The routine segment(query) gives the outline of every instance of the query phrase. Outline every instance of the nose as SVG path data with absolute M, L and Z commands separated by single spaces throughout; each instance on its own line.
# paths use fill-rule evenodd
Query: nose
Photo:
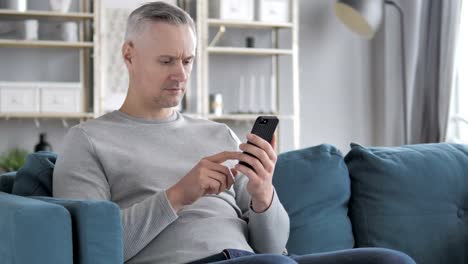
M 187 79 L 188 75 L 188 71 L 184 66 L 183 62 L 182 61 L 178 61 L 178 62 L 174 64 L 170 77 L 170 79 L 176 81 L 181 82 L 185 82 Z

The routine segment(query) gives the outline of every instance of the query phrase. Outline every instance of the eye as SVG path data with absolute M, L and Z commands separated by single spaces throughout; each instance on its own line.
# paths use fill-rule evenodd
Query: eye
M 185 65 L 188 65 L 192 63 L 193 59 L 191 58 L 189 59 L 187 59 L 183 61 L 184 66 Z
M 160 63 L 164 65 L 168 65 L 172 63 L 172 59 L 162 59 L 161 58 Z

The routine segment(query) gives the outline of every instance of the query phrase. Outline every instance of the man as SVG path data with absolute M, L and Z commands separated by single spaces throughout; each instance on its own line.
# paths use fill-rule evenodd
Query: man
M 249 255 L 254 253 L 271 253 L 242 257 L 225 263 L 245 263 L 239 261 L 252 261 L 256 263 L 295 263 L 292 259 L 279 255 L 284 251 L 289 233 L 289 219 L 273 188 L 272 177 L 277 157 L 274 148 L 275 142 L 267 142 L 254 135 L 247 135 L 247 139 L 256 145 L 242 144 L 227 126 L 209 121 L 187 117 L 174 110 L 184 96 L 186 84 L 191 73 L 196 47 L 195 27 L 193 21 L 183 10 L 162 2 L 147 3 L 136 10 L 129 16 L 122 54 L 129 73 L 129 87 L 127 97 L 119 110 L 71 128 L 65 139 L 63 150 L 59 154 L 53 178 L 53 191 L 55 197 L 111 200 L 121 207 L 124 242 L 124 260 L 129 263 L 184 263 L 209 257 L 201 262 L 223 259 L 225 255 Z M 239 164 L 240 160 L 252 165 L 254 170 Z M 255 157 L 242 153 L 242 151 L 251 152 Z M 306 263 L 305 257 L 296 260 Z M 350 256 L 345 252 L 345 258 Z

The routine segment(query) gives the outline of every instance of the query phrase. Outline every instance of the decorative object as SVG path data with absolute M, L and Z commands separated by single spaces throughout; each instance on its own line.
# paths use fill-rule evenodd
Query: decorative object
M 79 41 L 78 40 L 78 26 L 76 22 L 65 22 L 64 24 L 63 22 L 62 34 L 62 38 L 64 41 L 73 42 Z
M 243 20 L 254 21 L 254 1 L 248 0 L 211 0 L 210 3 L 210 13 L 213 17 L 221 19 L 232 20 Z
M 0 157 L 0 169 L 4 170 L 6 172 L 12 171 L 16 171 L 24 165 L 26 156 L 29 155 L 27 151 L 15 148 L 10 150 L 7 153 Z
M 35 152 L 42 151 L 52 151 L 52 147 L 46 140 L 46 133 L 40 133 L 39 137 L 39 141 L 37 145 L 36 143 L 34 150 Z
M 23 12 L 27 10 L 27 0 L 6 0 L 6 9 L 11 9 L 17 11 L 21 11 Z
M 401 69 L 402 71 L 402 95 L 404 139 L 405 145 L 408 141 L 408 113 L 407 94 L 406 61 L 404 25 L 404 14 L 402 9 L 396 2 L 389 0 L 337 0 L 334 7 L 336 16 L 340 19 L 342 23 L 352 31 L 363 37 L 370 39 L 373 37 L 378 30 L 383 18 L 385 4 L 393 7 L 398 11 L 400 20 L 400 42 L 402 61 Z
M 69 8 L 70 8 L 71 0 L 49 0 L 49 3 L 52 11 L 60 12 L 64 13 L 68 12 Z
M 210 113 L 215 115 L 219 116 L 223 114 L 223 98 L 221 93 L 213 93 L 215 94 L 210 94 L 209 101 L 210 99 Z
M 290 15 L 289 0 L 258 0 L 257 17 L 258 21 L 269 22 L 290 22 Z
M 266 104 L 266 95 L 267 97 L 265 86 L 265 77 L 266 76 L 262 75 L 258 78 L 260 79 L 259 87 L 258 85 L 259 93 L 259 97 L 258 95 L 259 100 L 258 105 L 259 103 L 258 112 L 261 113 L 266 113 L 268 112 Z
M 243 113 L 246 111 L 245 90 L 245 79 L 244 75 L 241 75 L 239 79 L 239 83 L 238 98 L 239 99 L 238 104 L 238 110 L 235 112 L 239 113 Z
M 24 21 L 24 39 L 27 40 L 37 40 L 38 38 L 38 29 L 39 25 L 38 20 L 34 19 L 29 19 Z
M 246 38 L 246 47 L 251 48 L 253 48 L 255 45 L 255 41 L 254 37 L 250 36 Z
M 276 77 L 273 75 L 271 75 L 270 80 L 270 109 L 269 109 L 271 113 L 276 113 L 277 111 L 277 99 L 276 95 L 277 95 Z
M 250 74 L 250 85 L 249 90 L 248 103 L 249 101 L 247 112 L 251 114 L 257 112 L 256 109 L 257 101 L 256 88 L 257 90 L 256 81 L 256 77 L 253 73 L 251 76 Z

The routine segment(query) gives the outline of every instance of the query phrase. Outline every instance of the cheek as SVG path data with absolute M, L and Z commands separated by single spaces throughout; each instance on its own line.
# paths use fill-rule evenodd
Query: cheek
M 140 73 L 141 77 L 148 82 L 156 83 L 160 83 L 164 81 L 166 78 L 167 74 L 165 69 L 156 63 L 145 63 L 143 66 L 142 64 L 140 69 L 141 75 Z
M 187 74 L 190 75 L 192 71 L 193 67 L 193 65 L 189 65 L 191 66 L 186 66 L 185 69 Z

